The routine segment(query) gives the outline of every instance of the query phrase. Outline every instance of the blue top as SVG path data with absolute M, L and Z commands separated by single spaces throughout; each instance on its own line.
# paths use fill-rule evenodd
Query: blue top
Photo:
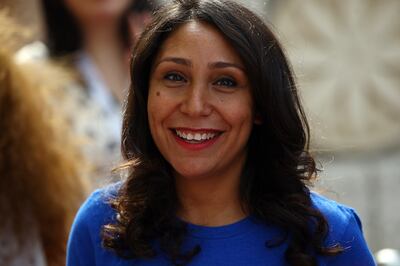
M 223 226 L 211 227 L 188 224 L 189 232 L 183 247 L 185 249 L 193 248 L 198 243 L 201 247 L 201 252 L 191 260 L 190 266 L 210 265 L 251 266 L 257 266 L 266 265 L 270 266 L 287 265 L 284 259 L 284 253 L 287 247 L 286 243 L 273 248 L 267 248 L 265 244 L 267 240 L 275 239 L 281 233 L 279 229 L 259 222 L 250 216 L 235 223 Z M 140 259 L 126 260 L 117 256 L 111 251 L 102 248 L 100 234 L 102 226 L 115 220 L 115 211 L 107 204 L 107 200 L 116 194 L 117 186 L 112 186 L 105 189 L 95 191 L 87 200 L 80 209 L 73 224 L 68 244 L 67 257 L 67 266 L 114 265 L 124 266 L 133 265 L 141 265 L 145 266 L 156 265 L 172 265 L 160 251 L 154 259 Z M 318 265 L 336 265 L 369 266 L 376 265 L 366 243 L 362 233 L 360 220 L 354 210 L 323 197 L 315 193 L 311 193 L 312 203 L 325 215 L 330 227 L 330 231 L 325 243 L 327 245 L 339 243 L 346 249 L 341 254 L 333 257 L 318 256 Z

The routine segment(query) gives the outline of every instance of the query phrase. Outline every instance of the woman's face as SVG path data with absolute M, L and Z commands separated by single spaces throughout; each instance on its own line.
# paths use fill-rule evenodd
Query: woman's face
M 76 17 L 80 23 L 92 23 L 94 22 L 101 23 L 105 21 L 118 19 L 127 9 L 130 4 L 133 0 L 63 0 L 65 4 L 70 11 Z
M 205 23 L 192 21 L 185 24 L 173 32 L 163 43 L 153 65 L 149 84 L 148 107 L 148 117 L 151 133 L 155 143 L 161 153 L 174 169 L 177 177 L 194 178 L 200 178 L 219 177 L 233 175 L 239 176 L 246 158 L 246 148 L 253 122 L 253 105 L 251 91 L 243 63 L 233 48 L 215 28 Z

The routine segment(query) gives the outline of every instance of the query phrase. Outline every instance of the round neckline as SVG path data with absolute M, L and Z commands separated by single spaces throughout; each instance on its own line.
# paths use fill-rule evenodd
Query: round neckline
M 186 222 L 189 235 L 193 237 L 210 239 L 227 238 L 239 235 L 243 233 L 247 233 L 257 227 L 255 219 L 250 216 L 246 217 L 230 224 L 219 226 L 210 226 L 198 225 Z

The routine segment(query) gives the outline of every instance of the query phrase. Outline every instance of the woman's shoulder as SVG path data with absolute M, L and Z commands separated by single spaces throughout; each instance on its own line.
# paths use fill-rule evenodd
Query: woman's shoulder
M 323 214 L 330 224 L 334 224 L 336 226 L 347 226 L 350 220 L 355 219 L 359 221 L 358 216 L 353 208 L 337 202 L 322 195 L 316 192 L 312 191 L 310 194 L 313 206 L 321 212 L 324 213 Z
M 111 206 L 111 201 L 117 197 L 118 191 L 121 186 L 121 182 L 118 182 L 96 190 L 90 195 L 82 205 L 79 210 L 77 214 L 76 219 L 80 217 L 85 219 L 102 218 L 102 216 L 107 216 L 112 214 L 115 212 Z
M 339 244 L 344 250 L 341 254 L 332 258 L 329 258 L 333 265 L 351 265 L 363 265 L 368 266 L 376 265 L 363 235 L 361 221 L 356 211 L 352 208 L 325 197 L 315 192 L 311 192 L 311 198 L 313 206 L 323 214 L 327 221 L 329 228 L 328 234 L 324 244 L 327 246 L 334 246 Z
M 116 183 L 100 189 L 95 190 L 86 200 L 82 205 L 78 211 L 74 220 L 72 227 L 71 233 L 82 234 L 97 234 L 103 225 L 114 222 L 116 218 L 116 211 L 112 208 L 111 203 L 112 200 L 117 197 L 118 191 L 122 183 Z
M 362 232 L 362 227 L 361 222 L 359 217 L 354 209 L 350 207 L 323 196 L 314 191 L 310 194 L 313 206 L 317 209 L 323 214 L 327 221 L 329 226 L 329 238 L 337 240 L 343 238 L 343 234 L 350 230 L 350 231 L 354 230 Z
M 101 231 L 104 225 L 115 222 L 116 216 L 116 212 L 111 206 L 110 201 L 117 196 L 119 188 L 121 184 L 117 183 L 95 191 L 94 191 L 82 205 L 79 210 L 72 225 L 68 242 L 67 255 L 67 265 L 95 265 L 95 257 L 105 252 L 102 247 Z

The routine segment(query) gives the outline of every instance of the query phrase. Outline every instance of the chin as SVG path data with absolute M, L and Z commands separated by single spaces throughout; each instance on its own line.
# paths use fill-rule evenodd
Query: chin
M 204 178 L 208 176 L 209 176 L 209 172 L 203 170 L 190 168 L 188 169 L 182 169 L 182 168 L 178 170 L 175 170 L 176 176 L 187 179 L 197 179 Z

